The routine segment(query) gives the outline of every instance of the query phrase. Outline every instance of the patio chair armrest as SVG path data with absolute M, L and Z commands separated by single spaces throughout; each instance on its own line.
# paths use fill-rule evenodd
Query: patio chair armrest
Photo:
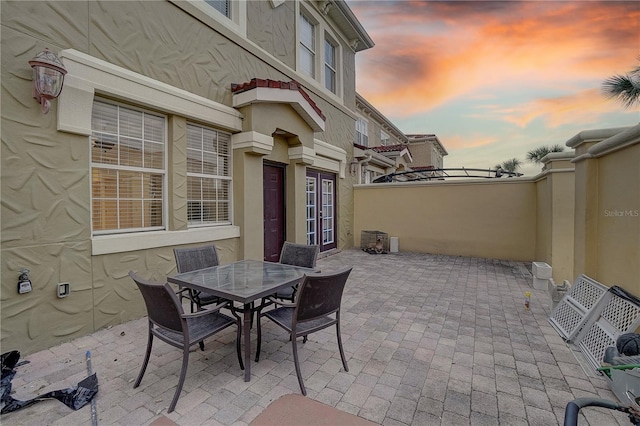
M 264 304 L 264 301 L 268 301 L 276 305 L 277 306 L 291 307 L 295 307 L 297 305 L 294 303 L 287 303 L 275 298 L 274 296 L 270 296 L 263 298 L 263 303 L 265 307 L 269 304 Z
M 190 289 L 186 287 L 183 287 L 181 288 L 177 290 L 176 289 L 176 294 L 180 295 L 181 294 L 186 292 L 188 293 Z
M 186 313 L 181 316 L 186 319 L 198 317 L 208 315 L 219 312 L 223 308 L 227 307 L 229 304 L 228 300 L 224 302 L 211 307 L 204 307 L 199 311 L 192 313 Z

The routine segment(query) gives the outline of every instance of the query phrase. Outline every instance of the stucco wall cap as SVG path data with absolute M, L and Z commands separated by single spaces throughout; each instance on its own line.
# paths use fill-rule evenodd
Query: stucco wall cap
M 598 157 L 623 148 L 632 145 L 640 143 L 640 124 L 629 128 L 605 140 L 589 148 L 588 153 L 594 157 Z
M 629 129 L 629 127 L 621 127 L 619 128 L 595 129 L 582 131 L 571 138 L 566 142 L 566 146 L 573 148 L 589 142 L 598 142 L 611 137 L 625 130 Z
M 569 152 L 555 152 L 549 153 L 546 155 L 541 159 L 542 163 L 547 163 L 551 161 L 567 160 L 571 160 L 575 156 L 575 152 L 571 151 Z

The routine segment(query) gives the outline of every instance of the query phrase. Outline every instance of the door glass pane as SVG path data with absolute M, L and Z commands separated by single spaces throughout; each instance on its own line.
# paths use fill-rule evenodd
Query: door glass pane
M 307 227 L 306 231 L 307 235 L 307 245 L 314 245 L 318 243 L 316 231 L 317 227 L 316 216 L 317 207 L 316 206 L 316 179 L 312 177 L 306 177 L 306 221 Z
M 329 244 L 335 242 L 334 227 L 334 183 L 332 180 L 322 179 L 322 230 L 323 244 Z

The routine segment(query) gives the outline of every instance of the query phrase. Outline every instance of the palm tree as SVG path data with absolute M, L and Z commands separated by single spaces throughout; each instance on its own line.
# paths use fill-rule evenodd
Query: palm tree
M 526 155 L 527 160 L 536 164 L 542 164 L 542 158 L 548 154 L 554 152 L 563 152 L 564 148 L 562 145 L 556 144 L 555 145 L 545 146 L 541 146 L 532 150 L 528 151 Z
M 515 173 L 522 163 L 521 160 L 520 160 L 516 158 L 512 158 L 512 159 L 504 161 L 501 165 L 502 169 L 508 172 Z
M 616 98 L 623 104 L 625 108 L 631 108 L 636 104 L 640 107 L 640 66 L 637 66 L 626 75 L 616 75 L 605 80 L 602 85 L 602 91 L 605 96 L 609 98 Z

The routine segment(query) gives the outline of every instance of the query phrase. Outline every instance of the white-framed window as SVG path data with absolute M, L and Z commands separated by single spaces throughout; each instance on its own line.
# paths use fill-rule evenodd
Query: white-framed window
M 220 29 L 221 25 L 232 31 L 244 39 L 247 35 L 247 2 L 251 0 L 168 0 L 177 7 L 192 15 L 194 17 L 215 30 Z
M 390 138 L 389 134 L 388 134 L 382 130 L 381 129 L 381 134 L 380 136 L 381 140 L 381 144 L 382 146 L 386 146 L 390 144 Z
M 356 122 L 356 144 L 364 146 L 368 146 L 368 122 L 362 118 L 358 118 Z
M 316 26 L 302 10 L 299 16 L 299 62 L 300 70 L 314 79 L 316 75 L 315 68 L 316 51 L 315 40 Z
M 324 49 L 324 70 L 325 88 L 332 92 L 332 93 L 336 93 L 337 87 L 337 83 L 336 79 L 337 75 L 336 71 L 337 65 L 336 66 L 337 49 L 335 44 L 331 41 L 325 38 Z
M 207 4 L 215 9 L 223 15 L 227 17 L 227 18 L 231 18 L 231 2 L 228 0 L 204 0 Z
M 188 220 L 189 226 L 206 225 L 226 225 L 231 224 L 231 173 L 230 169 L 231 159 L 230 134 L 209 127 L 188 123 L 187 128 L 187 190 Z
M 166 171 L 166 117 L 157 113 L 135 108 L 104 100 L 97 99 L 93 102 L 91 125 L 91 185 L 92 231 L 94 235 L 165 229 Z

